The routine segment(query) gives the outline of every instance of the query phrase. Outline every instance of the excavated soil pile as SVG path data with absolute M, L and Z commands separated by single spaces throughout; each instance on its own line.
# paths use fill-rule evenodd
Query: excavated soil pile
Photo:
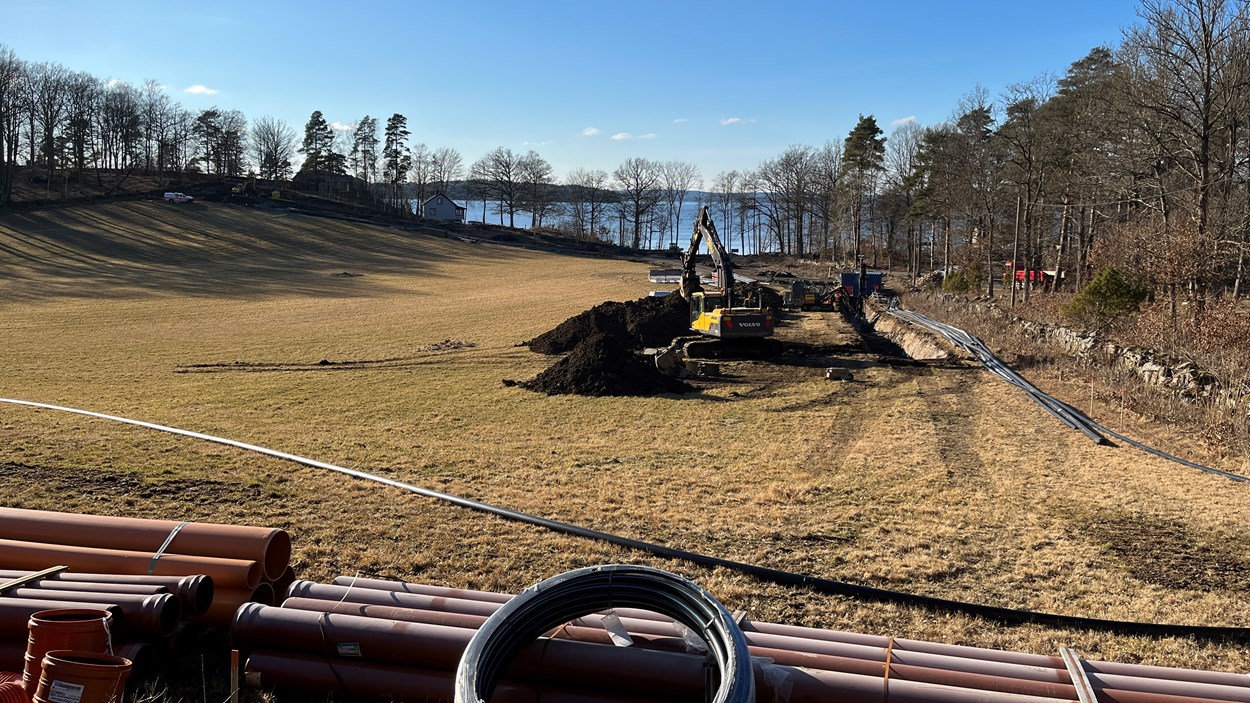
M 598 332 L 576 345 L 571 353 L 531 380 L 520 384 L 524 388 L 552 395 L 570 394 L 592 396 L 646 396 L 669 393 L 680 394 L 693 392 L 697 389 L 682 381 L 664 374 L 638 356 L 623 347 L 618 339 Z
M 605 302 L 566 320 L 555 328 L 525 343 L 534 352 L 545 354 L 559 354 L 570 351 L 581 342 L 597 334 L 605 335 L 616 340 L 618 344 L 630 349 L 667 346 L 674 338 L 686 334 L 689 328 L 688 305 L 682 297 L 674 293 L 664 297 L 647 297 L 622 303 L 611 301 Z

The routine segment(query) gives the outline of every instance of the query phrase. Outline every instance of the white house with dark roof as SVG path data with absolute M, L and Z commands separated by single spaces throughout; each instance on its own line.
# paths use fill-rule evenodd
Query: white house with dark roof
M 428 220 L 434 220 L 464 222 L 467 208 L 458 204 L 440 191 L 422 203 L 420 213 L 422 218 Z

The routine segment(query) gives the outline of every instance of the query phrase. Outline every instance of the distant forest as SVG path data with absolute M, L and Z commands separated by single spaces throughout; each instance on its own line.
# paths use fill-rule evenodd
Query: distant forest
M 994 285 L 1007 267 L 1058 272 L 1051 285 L 1075 289 L 1108 267 L 1145 284 L 1153 295 L 1200 316 L 1205 300 L 1246 294 L 1246 256 L 1250 241 L 1250 1 L 1145 0 L 1117 46 L 1096 47 L 1060 75 L 1025 79 L 996 96 L 974 86 L 942 124 L 904 123 L 887 136 L 872 115 L 863 115 L 852 130 L 819 146 L 795 145 L 749 169 L 717 173 L 706 186 L 696 164 L 629 158 L 613 171 L 574 169 L 559 183 L 550 164 L 537 153 L 498 147 L 468 165 L 455 149 L 414 143 L 404 115 L 359 118 L 352 130 L 334 130 L 317 110 L 300 130 L 270 116 L 248 120 L 239 111 L 210 108 L 195 113 L 176 103 L 155 80 L 136 87 L 50 63 L 28 63 L 0 45 L 0 208 L 11 199 L 17 170 L 40 172 L 46 188 L 122 172 L 167 178 L 189 173 L 285 180 L 331 195 L 372 198 L 381 206 L 407 212 L 408 202 L 440 191 L 484 205 L 505 224 L 559 229 L 571 237 L 608 239 L 633 248 L 661 247 L 678 239 L 676 212 L 691 198 L 710 204 L 723 237 L 746 251 L 771 251 L 850 264 L 858 260 L 919 275 L 934 270 L 965 272 L 975 289 Z

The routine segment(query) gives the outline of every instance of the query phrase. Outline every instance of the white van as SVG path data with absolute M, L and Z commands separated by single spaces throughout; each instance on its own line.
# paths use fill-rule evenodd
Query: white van
M 172 202 L 191 202 L 195 199 L 193 197 L 179 192 L 166 192 L 164 195 L 164 200 Z

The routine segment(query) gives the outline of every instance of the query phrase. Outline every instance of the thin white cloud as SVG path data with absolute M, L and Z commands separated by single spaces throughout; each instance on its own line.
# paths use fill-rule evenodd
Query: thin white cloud
M 355 130 L 356 126 L 354 123 L 343 123 L 337 121 L 329 123 L 329 126 L 334 131 L 346 132 Z
M 522 143 L 522 146 L 531 147 L 537 147 L 546 146 L 552 143 L 549 141 L 526 141 Z
M 677 118 L 672 121 L 674 125 L 675 124 L 682 124 L 687 122 L 689 120 L 686 118 Z
M 654 133 L 649 133 L 638 136 L 638 139 L 646 140 L 655 139 L 658 135 Z
M 893 127 L 899 127 L 906 124 L 913 123 L 917 122 L 917 117 L 914 115 L 893 120 L 890 124 Z
M 189 87 L 184 90 L 185 93 L 197 95 L 214 95 L 220 92 L 216 89 L 212 89 L 202 84 L 197 84 Z
M 756 120 L 753 118 L 742 118 L 734 116 L 734 117 L 721 118 L 720 123 L 723 126 L 730 126 L 742 124 L 753 124 Z
M 624 132 L 620 132 L 615 134 L 610 137 L 611 140 L 616 141 L 622 141 L 632 139 L 632 134 Z
M 581 135 L 585 137 L 590 137 L 595 136 L 600 134 L 600 129 L 593 127 L 588 127 L 582 130 Z
M 107 81 L 104 88 L 111 89 L 116 88 L 120 86 L 125 85 L 125 81 L 118 79 L 112 79 Z

